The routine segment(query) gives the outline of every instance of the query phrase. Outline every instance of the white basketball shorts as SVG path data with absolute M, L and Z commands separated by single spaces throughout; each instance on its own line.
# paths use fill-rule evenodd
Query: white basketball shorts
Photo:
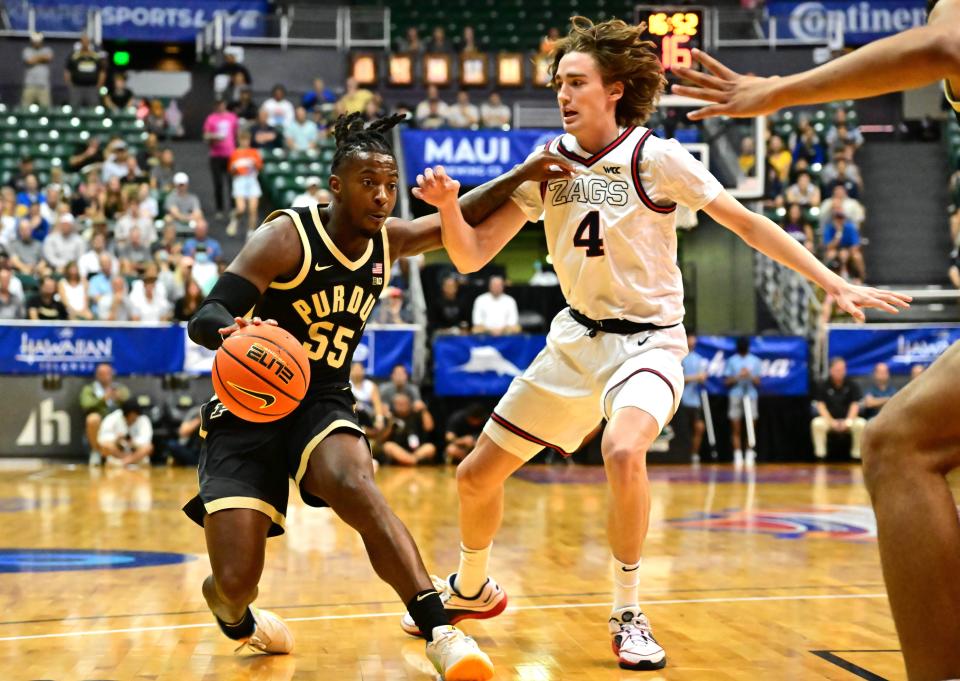
M 573 453 L 605 417 L 608 421 L 616 410 L 625 407 L 636 407 L 651 414 L 662 430 L 678 407 L 683 387 L 682 360 L 687 353 L 686 334 L 683 325 L 629 335 L 600 332 L 593 336 L 564 309 L 553 319 L 545 347 L 522 375 L 514 379 L 483 429 L 484 433 L 502 448 L 526 461 L 545 448 L 553 448 L 565 455 Z

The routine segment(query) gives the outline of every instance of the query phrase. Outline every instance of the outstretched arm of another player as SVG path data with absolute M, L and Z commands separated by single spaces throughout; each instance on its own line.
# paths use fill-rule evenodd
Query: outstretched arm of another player
M 189 323 L 188 334 L 194 342 L 213 350 L 218 349 L 226 337 L 243 327 L 262 323 L 277 324 L 274 320 L 263 321 L 258 318 L 243 319 L 255 306 L 270 283 L 276 279 L 299 272 L 303 258 L 303 249 L 298 231 L 290 218 L 284 215 L 262 225 L 254 234 L 217 282 Z
M 851 284 L 832 272 L 812 254 L 782 229 L 766 217 L 750 211 L 725 191 L 702 209 L 712 218 L 735 233 L 749 245 L 762 253 L 797 272 L 821 287 L 834 297 L 838 306 L 859 321 L 864 321 L 863 308 L 873 308 L 896 313 L 898 308 L 908 307 L 911 297 L 900 293 Z
M 490 261 L 516 234 L 527 221 L 527 217 L 515 202 L 508 200 L 474 228 L 465 220 L 457 199 L 460 183 L 447 175 L 441 165 L 433 169 L 428 168 L 417 178 L 418 186 L 413 193 L 422 200 L 438 208 L 442 226 L 443 245 L 457 269 L 462 273 L 476 272 Z
M 810 70 L 784 77 L 756 77 L 737 73 L 703 52 L 694 49 L 693 58 L 711 72 L 704 73 L 685 68 L 674 68 L 674 75 L 696 84 L 692 86 L 676 85 L 671 89 L 674 94 L 715 102 L 688 115 L 691 120 L 698 120 L 717 116 L 750 117 L 768 114 L 784 107 L 828 102 L 843 99 L 856 99 L 920 87 L 941 80 L 949 80 L 954 93 L 960 88 L 960 0 L 941 0 L 930 16 L 928 24 L 871 43 L 837 59 Z
M 525 161 L 499 177 L 469 191 L 458 200 L 461 213 L 467 224 L 479 227 L 486 219 L 503 206 L 514 203 L 509 198 L 525 182 L 539 182 L 571 177 L 575 168 L 561 156 L 542 149 L 530 155 Z M 410 221 L 392 220 L 388 226 L 391 252 L 394 258 L 410 256 L 438 249 L 444 245 L 441 234 L 441 221 L 438 213 Z M 422 199 L 422 186 L 412 190 L 415 196 Z M 500 226 L 499 222 L 490 225 Z

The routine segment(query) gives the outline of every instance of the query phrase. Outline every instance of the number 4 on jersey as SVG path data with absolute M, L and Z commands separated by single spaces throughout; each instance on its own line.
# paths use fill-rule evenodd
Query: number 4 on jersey
M 600 218 L 599 211 L 594 210 L 588 213 L 583 219 L 576 230 L 573 241 L 574 246 L 580 248 L 586 248 L 586 257 L 598 257 L 604 255 L 603 239 L 600 233 Z

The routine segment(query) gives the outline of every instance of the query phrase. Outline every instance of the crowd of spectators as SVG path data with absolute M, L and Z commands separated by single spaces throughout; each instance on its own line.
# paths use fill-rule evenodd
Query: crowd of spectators
M 836 108 L 825 122 L 816 122 L 809 112 L 798 113 L 796 127 L 789 135 L 777 133 L 776 120 L 769 121 L 766 152 L 765 185 L 766 189 L 765 208 L 776 216 L 785 231 L 822 259 L 830 268 L 849 281 L 861 282 L 867 277 L 863 255 L 865 213 L 861 198 L 864 184 L 855 160 L 857 151 L 864 142 L 863 135 L 845 108 Z M 739 166 L 744 175 L 754 174 L 757 157 L 753 137 L 741 139 Z M 826 317 L 834 313 L 833 301 L 826 299 L 824 309 Z

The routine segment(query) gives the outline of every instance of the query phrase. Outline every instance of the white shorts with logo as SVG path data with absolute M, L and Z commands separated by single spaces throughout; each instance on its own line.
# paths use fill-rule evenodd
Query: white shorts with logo
M 683 326 L 628 335 L 600 332 L 593 336 L 564 309 L 553 319 L 545 347 L 522 375 L 514 379 L 484 428 L 484 433 L 502 448 L 526 461 L 548 446 L 566 455 L 573 453 L 605 417 L 608 421 L 616 410 L 625 407 L 636 407 L 651 414 L 662 430 L 678 408 L 683 388 L 682 360 L 687 353 L 686 333 Z

